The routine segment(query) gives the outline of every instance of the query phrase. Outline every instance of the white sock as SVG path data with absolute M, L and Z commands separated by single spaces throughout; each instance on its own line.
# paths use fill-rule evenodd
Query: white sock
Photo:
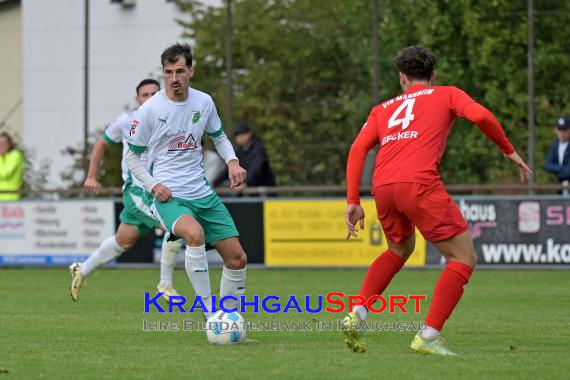
M 88 276 L 92 272 L 97 268 L 103 265 L 113 259 L 121 255 L 125 251 L 116 241 L 115 236 L 111 236 L 102 242 L 92 255 L 82 264 L 80 270 L 80 274 L 84 277 Z
M 237 308 L 239 313 L 239 302 L 240 296 L 245 294 L 246 268 L 234 270 L 229 269 L 224 266 L 222 273 L 220 289 L 220 300 L 225 296 L 233 296 L 237 298 L 237 301 L 230 299 L 225 300 L 224 307 L 227 309 Z
M 364 321 L 367 319 L 368 311 L 364 306 L 358 305 L 353 308 L 354 312 L 358 313 L 359 316 L 362 321 Z
M 166 235 L 162 244 L 161 253 L 161 257 L 160 280 L 159 287 L 172 287 L 173 281 L 173 274 L 176 264 L 176 260 L 181 248 L 182 244 L 182 239 L 177 240 L 168 242 Z
M 421 332 L 422 339 L 423 338 L 427 340 L 430 340 L 439 335 L 440 331 L 432 327 L 428 326 L 427 325 L 426 329 Z
M 196 247 L 187 246 L 185 253 L 185 266 L 187 274 L 194 289 L 197 296 L 200 296 L 208 311 L 204 313 L 207 319 L 211 315 L 212 305 L 210 280 L 209 276 L 207 258 L 204 244 L 200 246 Z

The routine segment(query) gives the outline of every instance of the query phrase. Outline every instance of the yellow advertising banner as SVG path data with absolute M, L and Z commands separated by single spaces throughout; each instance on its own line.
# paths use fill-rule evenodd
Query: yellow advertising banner
M 361 204 L 365 211 L 365 229 L 358 232 L 358 237 L 345 240 L 346 234 L 346 225 L 344 219 L 346 204 L 345 200 L 265 200 L 264 205 L 264 226 L 265 264 L 269 266 L 368 266 L 382 252 L 387 249 L 387 243 L 380 224 L 377 218 L 375 205 L 373 200 L 363 200 Z M 425 266 L 426 242 L 422 235 L 416 230 L 416 249 L 405 265 L 412 266 Z

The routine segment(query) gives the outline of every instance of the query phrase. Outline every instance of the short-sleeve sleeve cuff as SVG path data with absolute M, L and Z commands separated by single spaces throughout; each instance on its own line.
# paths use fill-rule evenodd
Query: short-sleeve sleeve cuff
M 110 144 L 118 144 L 119 142 L 113 140 L 108 136 L 106 132 L 104 132 L 102 136 L 105 141 Z

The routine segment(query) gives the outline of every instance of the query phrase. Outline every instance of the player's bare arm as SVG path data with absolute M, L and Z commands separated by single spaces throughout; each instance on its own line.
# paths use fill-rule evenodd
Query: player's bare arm
M 93 193 L 98 193 L 100 188 L 100 184 L 97 180 L 97 175 L 99 167 L 105 152 L 109 144 L 101 137 L 97 142 L 94 147 L 92 155 L 90 162 L 87 176 L 84 183 L 84 187 L 88 192 Z
M 238 194 L 244 192 L 247 188 L 248 187 L 246 183 L 245 182 L 240 185 L 234 188 L 233 189 L 234 192 Z
M 364 211 L 360 204 L 360 179 L 362 175 L 366 154 L 375 146 L 378 144 L 378 135 L 376 131 L 376 119 L 374 113 L 371 113 L 352 145 L 349 153 L 346 172 L 347 184 L 347 198 L 348 204 L 345 215 L 345 221 L 347 225 L 347 230 L 346 241 L 350 236 L 357 237 L 357 224 L 359 224 L 360 228 L 364 230 Z
M 357 222 L 361 230 L 365 229 L 364 228 L 364 222 L 365 214 L 363 209 L 361 205 L 355 204 L 348 204 L 345 215 L 345 221 L 347 225 L 347 232 L 346 241 L 352 236 L 356 238 L 357 236 Z
M 518 166 L 519 170 L 520 181 L 523 183 L 532 178 L 533 176 L 533 172 L 519 155 L 516 151 L 508 155 L 507 154 L 503 155 Z
M 157 183 L 152 189 L 151 191 L 155 198 L 160 201 L 163 202 L 170 200 L 172 196 L 171 190 L 166 186 L 160 183 Z
M 247 171 L 240 166 L 237 158 L 232 160 L 228 161 L 228 170 L 230 185 L 231 188 L 235 188 L 241 185 L 245 182 Z

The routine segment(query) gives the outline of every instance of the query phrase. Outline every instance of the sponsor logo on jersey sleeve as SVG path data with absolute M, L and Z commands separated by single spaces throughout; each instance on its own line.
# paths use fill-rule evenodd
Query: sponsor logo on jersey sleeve
M 130 135 L 134 135 L 136 133 L 136 129 L 139 124 L 139 121 L 135 119 L 134 119 L 131 124 Z

